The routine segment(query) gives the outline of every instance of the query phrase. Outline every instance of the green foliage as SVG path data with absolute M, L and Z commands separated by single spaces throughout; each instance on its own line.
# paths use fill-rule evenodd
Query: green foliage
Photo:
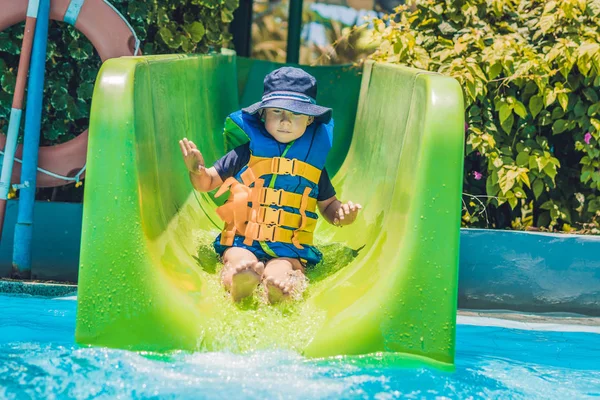
M 72 139 L 87 127 L 93 87 L 101 62 L 91 43 L 80 33 L 68 24 L 60 22 L 50 23 L 47 58 L 41 145 L 58 144 Z M 217 51 L 231 39 L 228 30 L 233 11 L 238 5 L 238 0 L 193 0 L 185 2 L 172 0 L 144 1 L 115 0 L 111 3 L 119 10 L 133 28 L 142 44 L 141 49 L 144 54 L 191 53 L 205 53 L 213 50 Z M 15 84 L 24 24 L 20 23 L 0 33 L 0 133 L 6 134 Z
M 377 48 L 377 43 L 371 40 L 371 36 L 364 25 L 358 26 L 347 26 L 341 22 L 325 18 L 311 8 L 311 1 L 305 1 L 302 18 L 302 24 L 317 23 L 323 27 L 327 41 L 332 44 L 321 46 L 302 40 L 300 50 L 300 64 L 309 65 L 321 65 L 344 64 L 352 63 L 367 56 Z M 252 57 L 282 63 L 286 61 L 288 13 L 289 1 L 274 2 L 267 0 L 255 0 L 253 8 L 254 20 L 252 26 Z
M 476 226 L 487 226 L 490 216 L 492 226 L 523 228 L 535 224 L 540 227 L 571 229 L 570 225 L 587 223 L 598 217 L 600 178 L 600 0 L 571 0 L 553 1 L 529 0 L 418 0 L 414 11 L 399 7 L 397 14 L 374 20 L 374 37 L 382 43 L 372 58 L 435 71 L 455 77 L 463 85 L 466 102 L 466 134 L 465 191 L 478 196 L 488 203 L 489 215 L 482 219 L 482 204 L 471 201 L 465 205 L 463 221 Z

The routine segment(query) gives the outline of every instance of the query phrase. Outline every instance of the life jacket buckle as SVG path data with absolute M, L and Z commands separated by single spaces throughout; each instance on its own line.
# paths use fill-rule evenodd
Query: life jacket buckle
M 261 207 L 259 215 L 259 222 L 268 225 L 273 225 L 280 226 L 283 218 L 283 209 L 276 209 L 269 207 Z
M 282 189 L 277 189 L 263 188 L 260 198 L 261 198 L 261 204 L 266 205 L 272 205 L 281 206 L 283 191 Z
M 283 175 L 287 175 L 296 176 L 298 171 L 297 170 L 297 165 L 294 159 L 289 159 L 281 157 L 273 157 L 272 160 L 271 169 L 273 174 Z
M 275 232 L 276 226 L 272 225 L 262 225 L 262 224 L 258 226 L 257 238 L 254 240 L 262 241 L 275 242 Z

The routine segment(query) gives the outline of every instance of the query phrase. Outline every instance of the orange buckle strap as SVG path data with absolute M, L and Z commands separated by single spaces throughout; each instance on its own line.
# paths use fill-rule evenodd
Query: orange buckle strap
M 236 235 L 236 229 L 234 225 L 233 224 L 233 229 L 228 230 L 227 228 L 222 231 L 221 234 L 220 244 L 224 246 L 233 246 L 234 239 Z
M 314 231 L 318 219 L 306 216 L 306 222 L 302 226 L 302 216 L 303 215 L 285 211 L 284 209 L 279 209 L 263 206 L 259 209 L 257 221 L 260 224 L 282 226 L 288 227 L 310 232 Z
M 231 193 L 226 203 L 216 209 L 217 214 L 226 223 L 221 235 L 221 244 L 229 246 L 233 245 L 234 238 L 237 232 L 242 233 L 245 231 L 246 222 L 248 219 L 249 211 L 247 205 L 250 197 L 252 193 L 251 189 L 240 183 L 234 178 L 228 178 L 223 184 L 217 193 L 216 197 L 222 196 L 228 189 Z
M 281 207 L 284 206 L 295 208 L 300 208 L 302 204 L 303 195 L 285 191 L 280 189 L 263 188 L 259 194 L 258 200 L 263 205 L 272 205 Z M 307 201 L 306 210 L 313 212 L 315 212 L 317 204 L 317 200 L 314 198 L 308 197 Z
M 274 225 L 279 226 L 284 224 L 283 220 L 284 220 L 284 209 L 276 209 L 268 207 L 260 207 L 257 222 L 268 225 Z
M 225 193 L 226 191 L 230 190 L 230 187 L 235 186 L 236 183 L 239 183 L 235 178 L 231 177 L 226 179 L 220 187 L 218 191 L 216 192 L 215 197 L 219 197 Z
M 249 221 L 246 231 L 246 238 L 250 238 L 253 240 L 271 242 L 292 243 L 292 238 L 294 234 L 294 231 L 281 228 L 271 225 L 272 226 L 250 222 Z M 297 233 L 297 242 L 308 245 L 312 245 L 313 237 L 313 233 L 302 231 Z M 253 243 L 250 240 L 250 245 Z
M 299 165 L 296 159 L 290 159 L 279 157 L 273 157 L 271 163 L 271 172 L 274 174 L 283 175 L 287 175 L 296 176 L 298 172 L 297 168 Z
M 278 189 L 264 188 L 264 190 L 258 191 L 259 195 L 258 201 L 259 199 L 260 204 L 265 205 L 270 205 L 283 206 L 282 201 L 283 193 L 283 189 Z M 289 205 L 292 207 L 294 205 Z
M 248 246 L 252 246 L 253 236 L 254 224 L 256 224 L 259 216 L 260 204 L 258 200 L 258 196 L 263 188 L 264 183 L 264 179 L 258 179 L 256 182 L 254 187 L 250 189 L 251 193 L 249 200 L 252 202 L 252 207 L 249 214 L 246 219 L 247 223 L 243 232 L 244 237 L 245 235 L 244 243 Z M 248 210 L 247 203 L 243 205 L 246 210 Z M 250 225 L 250 235 L 247 233 Z
M 318 185 L 321 173 L 321 170 L 305 162 L 295 159 L 289 159 L 282 157 L 267 158 L 251 156 L 248 167 L 240 176 L 244 184 L 249 186 L 259 178 L 265 175 L 273 174 L 278 175 L 283 175 L 300 176 Z
M 309 187 L 305 187 L 304 191 L 302 196 L 301 205 L 299 209 L 299 212 L 301 216 L 301 223 L 298 229 L 294 230 L 292 238 L 292 242 L 296 248 L 301 249 L 305 248 L 300 244 L 299 239 L 299 232 L 305 228 L 307 221 L 306 210 L 308 203 L 309 194 L 312 189 Z

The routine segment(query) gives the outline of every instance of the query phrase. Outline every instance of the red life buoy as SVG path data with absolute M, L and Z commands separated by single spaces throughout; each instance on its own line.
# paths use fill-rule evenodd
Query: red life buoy
M 76 2 L 78 13 L 74 27 L 87 37 L 95 48 L 103 62 L 107 59 L 123 56 L 132 56 L 137 50 L 138 44 L 137 39 L 127 23 L 113 7 L 103 0 L 51 0 L 50 19 L 58 21 L 63 21 L 72 2 Z M 88 131 L 86 130 L 73 140 L 59 145 L 40 147 L 38 164 L 39 168 L 46 170 L 58 175 L 73 177 L 85 166 L 88 138 Z M 0 0 L 0 32 L 9 27 L 25 20 L 28 5 L 28 1 Z M 71 182 L 37 171 L 37 187 L 50 187 L 61 186 Z M 16 183 L 20 182 L 21 165 L 15 161 L 12 174 L 11 182 Z M 0 134 L 0 150 L 5 147 L 6 136 Z M 22 145 L 19 145 L 14 156 L 21 159 Z M 83 177 L 84 173 L 79 176 Z

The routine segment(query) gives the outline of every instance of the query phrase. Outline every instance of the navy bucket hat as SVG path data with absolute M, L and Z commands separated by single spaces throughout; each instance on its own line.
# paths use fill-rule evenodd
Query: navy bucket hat
M 262 100 L 246 108 L 241 109 L 246 113 L 253 114 L 264 108 L 278 108 L 301 114 L 315 117 L 316 121 L 326 123 L 330 121 L 332 112 L 330 108 L 323 107 L 316 104 L 317 88 L 317 81 L 313 76 L 301 69 L 292 67 L 282 67 L 267 75 L 264 79 L 264 88 Z

